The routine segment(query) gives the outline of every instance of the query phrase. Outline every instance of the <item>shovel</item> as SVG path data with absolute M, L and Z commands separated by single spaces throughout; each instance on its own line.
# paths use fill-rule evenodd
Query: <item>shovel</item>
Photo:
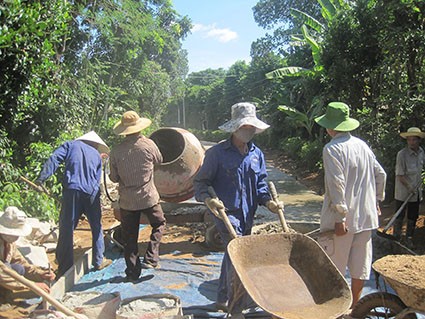
M 397 241 L 397 240 L 393 235 L 387 234 L 388 229 L 391 227 L 397 218 L 401 213 L 404 209 L 410 199 L 413 195 L 414 194 L 410 193 L 400 207 L 392 217 L 385 227 L 384 226 L 383 231 L 381 231 L 377 230 L 377 235 L 381 236 L 382 237 Z
M 387 234 L 388 229 L 391 227 L 397 218 L 402 212 L 412 196 L 415 194 L 413 193 L 409 193 L 409 194 L 398 210 L 396 212 L 384 228 L 382 232 L 378 230 L 376 234 L 382 237 L 397 241 L 395 237 L 389 234 Z M 420 179 L 416 186 L 416 189 L 418 189 L 422 182 Z

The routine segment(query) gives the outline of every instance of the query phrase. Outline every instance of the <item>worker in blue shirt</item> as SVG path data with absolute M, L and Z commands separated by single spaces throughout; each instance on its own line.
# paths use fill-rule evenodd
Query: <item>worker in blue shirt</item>
M 232 239 L 219 215 L 218 210 L 226 207 L 226 213 L 238 236 L 250 235 L 257 206 L 264 205 L 276 214 L 283 204 L 272 200 L 270 195 L 266 180 L 267 175 L 265 159 L 261 150 L 251 141 L 254 135 L 262 132 L 270 126 L 257 118 L 255 105 L 244 102 L 232 105 L 231 112 L 232 119 L 218 128 L 231 134 L 230 138 L 213 146 L 206 152 L 204 162 L 194 181 L 195 196 L 197 200 L 205 203 L 213 215 L 216 226 L 225 245 Z M 226 251 L 223 258 L 217 295 L 217 308 L 230 312 L 232 318 L 243 318 L 242 310 L 246 309 L 252 301 L 246 292 L 236 294 L 234 290 L 232 280 L 238 280 L 228 255 Z M 212 198 L 208 191 L 209 186 L 213 186 L 218 198 Z
M 91 229 L 92 237 L 93 255 L 92 262 L 95 269 L 99 269 L 105 266 L 105 262 L 110 262 L 103 259 L 104 249 L 104 242 L 101 221 L 100 190 L 100 185 L 102 169 L 102 162 L 100 153 L 108 153 L 109 149 L 103 140 L 93 131 L 88 133 L 74 140 L 66 142 L 56 149 L 45 163 L 36 183 L 40 185 L 56 172 L 60 164 L 64 163 L 64 171 L 62 184 L 63 188 L 63 194 L 61 210 L 59 218 L 59 236 L 56 251 L 56 258 L 58 265 L 57 278 L 62 275 L 74 264 L 73 255 L 73 232 L 77 225 L 80 217 L 84 213 L 87 217 Z

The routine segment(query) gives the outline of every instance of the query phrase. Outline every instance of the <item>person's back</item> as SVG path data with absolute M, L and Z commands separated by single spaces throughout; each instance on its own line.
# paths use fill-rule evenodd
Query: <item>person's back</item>
M 349 106 L 341 102 L 330 102 L 327 107 L 325 114 L 315 118 L 316 123 L 323 127 L 332 139 L 323 149 L 323 163 L 325 174 L 325 192 L 320 221 L 320 228 L 322 232 L 332 230 L 334 234 L 330 237 L 324 236 L 318 241 L 342 274 L 348 269 L 351 277 L 352 306 L 354 306 L 360 298 L 364 283 L 370 276 L 372 256 L 372 229 L 378 228 L 379 201 L 383 200 L 384 196 L 386 176 L 385 172 L 366 143 L 350 134 L 360 123 L 355 119 L 349 117 Z
M 68 155 L 65 161 L 64 184 L 69 189 L 77 189 L 87 194 L 91 194 L 99 188 L 101 176 L 101 166 L 102 168 L 101 158 L 98 151 L 93 146 L 89 145 L 82 141 L 77 140 L 68 143 L 70 143 Z
M 100 269 L 111 261 L 104 260 L 104 244 L 101 220 L 100 189 L 100 185 L 102 170 L 102 162 L 100 154 L 109 152 L 109 148 L 101 138 L 93 131 L 92 131 L 74 140 L 66 142 L 56 149 L 45 163 L 36 183 L 43 184 L 58 168 L 60 164 L 64 163 L 62 201 L 61 212 L 59 218 L 59 233 L 58 244 L 56 250 L 56 258 L 58 262 L 58 277 L 64 274 L 74 263 L 72 251 L 73 251 L 73 232 L 82 214 L 85 214 L 88 219 L 92 233 L 93 259 L 92 263 L 95 269 Z
M 139 278 L 142 268 L 159 268 L 159 248 L 162 235 L 165 229 L 166 221 L 160 203 L 160 198 L 154 183 L 154 165 L 162 162 L 162 155 L 153 141 L 142 135 L 141 131 L 151 125 L 151 119 L 141 118 L 135 111 L 126 111 L 113 129 L 115 134 L 125 137 L 121 143 L 112 149 L 110 161 L 110 180 L 119 183 L 119 204 L 122 235 L 124 242 L 124 253 L 126 264 L 126 270 L 127 280 L 134 281 Z M 144 213 L 148 218 L 152 229 L 149 243 L 141 263 L 139 256 L 138 239 L 140 217 Z
M 63 144 L 57 149 L 53 153 L 46 162 L 38 179 L 39 183 L 42 183 L 50 177 L 57 169 L 61 163 L 65 164 L 62 183 L 65 189 L 69 189 L 78 190 L 90 195 L 95 193 L 99 190 L 100 184 L 102 163 L 100 155 L 96 148 L 81 140 L 74 140 L 72 141 L 68 141 Z
M 154 183 L 153 175 L 154 171 L 154 165 L 162 162 L 162 156 L 159 150 L 152 140 L 140 134 L 133 134 L 126 137 L 121 143 L 114 147 L 111 153 L 111 172 L 110 179 L 119 183 L 120 201 L 120 207 L 131 210 L 143 209 L 151 207 L 159 202 L 159 195 Z
M 344 194 L 344 199 L 347 205 L 349 211 L 346 222 L 347 226 L 350 231 L 355 233 L 362 230 L 374 229 L 378 227 L 379 221 L 376 212 L 376 160 L 375 156 L 367 144 L 362 140 L 348 133 L 338 133 L 324 148 L 323 153 L 324 165 L 330 162 L 334 164 L 337 159 L 341 168 L 342 177 L 335 183 L 330 182 L 333 188 L 332 192 L 335 192 L 335 188 L 339 188 Z M 331 230 L 334 226 L 333 219 L 328 226 Z M 333 167 L 327 171 L 335 174 L 335 168 Z M 329 187 L 328 182 L 324 186 Z M 324 218 L 323 223 L 328 222 Z

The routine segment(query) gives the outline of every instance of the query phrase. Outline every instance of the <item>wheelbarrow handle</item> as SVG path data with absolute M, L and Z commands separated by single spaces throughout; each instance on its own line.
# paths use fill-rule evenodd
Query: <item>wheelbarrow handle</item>
M 236 231 L 235 230 L 230 222 L 230 221 L 225 211 L 225 209 L 218 209 L 218 211 L 220 215 L 220 217 L 223 221 L 228 231 L 232 238 L 233 239 L 237 237 Z M 214 198 L 219 199 L 213 187 L 211 186 L 208 187 L 208 192 L 211 197 Z
M 284 232 L 287 233 L 289 233 L 289 228 L 287 225 L 284 215 L 283 209 L 279 209 L 278 211 L 278 215 Z M 274 183 L 271 181 L 269 181 L 268 184 L 271 196 L 273 200 L 277 202 L 278 200 L 278 196 Z

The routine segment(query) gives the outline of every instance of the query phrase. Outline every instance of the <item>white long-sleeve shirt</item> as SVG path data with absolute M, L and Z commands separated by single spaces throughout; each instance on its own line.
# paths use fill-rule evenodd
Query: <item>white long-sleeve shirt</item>
M 377 202 L 383 200 L 385 196 L 386 173 L 376 159 L 374 154 L 365 142 L 349 133 L 337 133 L 328 144 L 326 144 L 323 150 L 323 162 L 325 174 L 325 194 L 321 214 L 321 231 L 331 230 L 335 228 L 335 223 L 345 221 L 347 228 L 350 233 L 356 233 L 367 230 L 376 229 L 379 225 L 377 210 Z

